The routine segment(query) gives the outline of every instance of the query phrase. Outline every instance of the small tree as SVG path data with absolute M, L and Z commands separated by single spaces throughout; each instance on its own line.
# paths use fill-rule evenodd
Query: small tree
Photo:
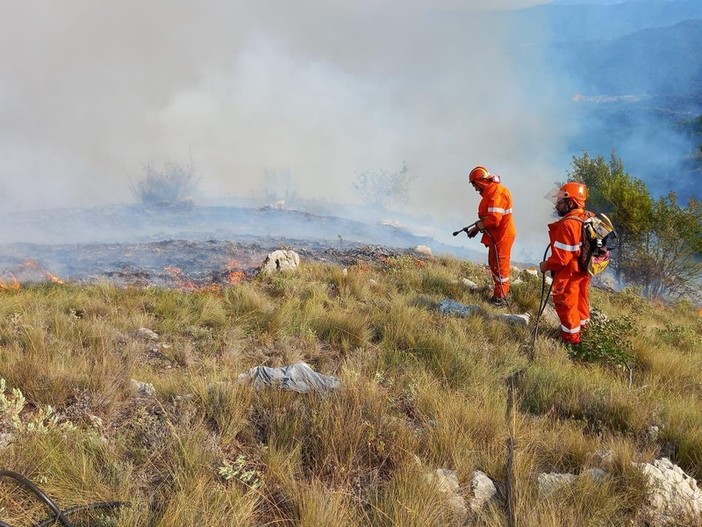
M 613 222 L 618 234 L 619 246 L 613 257 L 612 266 L 617 278 L 621 279 L 626 270 L 637 256 L 634 248 L 642 243 L 645 235 L 651 231 L 653 219 L 653 200 L 643 181 L 625 173 L 622 160 L 613 153 L 608 164 L 602 156 L 592 160 L 586 152 L 580 157 L 573 157 L 573 171 L 568 175 L 572 180 L 584 183 L 588 186 L 588 209 L 607 214 Z
M 165 162 L 163 170 L 158 170 L 149 165 L 143 167 L 144 174 L 143 178 L 130 186 L 132 192 L 140 203 L 152 205 L 157 204 L 171 204 L 181 202 L 188 198 L 197 186 L 198 180 L 195 175 L 195 169 L 192 161 L 188 164 L 183 164 L 176 162 Z
M 588 186 L 588 209 L 606 213 L 615 224 L 620 240 L 619 247 L 613 256 L 613 267 L 617 276 L 642 287 L 643 293 L 646 297 L 669 296 L 677 297 L 698 295 L 700 291 L 699 280 L 702 274 L 702 203 L 692 199 L 685 208 L 679 206 L 674 192 L 654 201 L 644 183 L 625 172 L 621 160 L 613 153 L 609 164 L 601 157 L 592 160 L 585 152 L 582 157 L 573 157 L 573 170 L 568 177 L 584 183 Z
M 696 296 L 700 293 L 700 279 L 702 272 L 702 203 L 693 199 L 683 208 L 677 202 L 676 195 L 672 192 L 657 201 L 653 209 L 653 226 L 636 249 L 636 256 L 628 267 L 628 275 L 629 279 L 643 286 L 643 294 L 648 297 L 656 297 L 664 295 L 673 297 Z
M 409 193 L 410 183 L 414 180 L 414 176 L 410 175 L 406 163 L 403 163 L 401 169 L 395 172 L 381 171 L 366 171 L 357 176 L 353 184 L 354 189 L 362 201 L 367 205 L 377 208 L 385 209 L 392 204 L 397 204 L 406 203 L 409 198 Z

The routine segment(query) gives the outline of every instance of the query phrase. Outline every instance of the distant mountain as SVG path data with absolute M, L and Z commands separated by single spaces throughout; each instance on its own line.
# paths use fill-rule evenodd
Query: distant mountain
M 702 18 L 682 21 L 670 27 L 647 28 L 612 40 L 603 39 L 573 42 L 562 42 L 553 49 L 554 56 L 561 66 L 573 72 L 584 93 L 615 95 L 683 96 L 695 99 L 701 97 L 700 88 L 702 84 Z
M 632 0 L 608 5 L 596 4 L 590 0 L 582 0 L 578 2 L 553 2 L 511 12 L 516 25 L 527 27 L 540 27 L 543 32 L 547 32 L 554 43 L 570 43 L 580 41 L 604 39 L 615 39 L 644 29 L 668 27 L 690 19 L 702 19 L 702 0 Z
M 702 186 L 702 164 L 698 118 L 702 113 L 702 0 L 632 0 L 616 2 L 605 0 L 559 0 L 513 11 L 493 11 L 482 14 L 478 23 L 506 36 L 513 63 L 513 71 L 526 93 L 545 84 L 546 92 L 560 99 L 554 104 L 571 131 L 565 151 L 557 154 L 569 159 L 586 151 L 591 155 L 608 158 L 613 151 L 622 159 L 626 170 L 645 182 L 655 196 L 674 190 L 684 202 L 690 197 L 701 198 L 699 190 Z M 455 27 L 468 27 L 476 22 L 476 13 L 445 12 L 435 15 Z
M 551 80 L 572 96 L 571 117 L 578 122 L 578 129 L 569 142 L 570 153 L 576 156 L 587 150 L 590 155 L 608 157 L 613 150 L 621 157 L 627 171 L 642 179 L 656 196 L 674 190 L 684 202 L 691 197 L 700 198 L 699 188 L 702 183 L 702 160 L 699 153 L 701 141 L 697 121 L 702 109 L 702 0 L 638 0 L 606 5 L 565 0 L 555 2 L 518 11 L 511 22 L 524 35 L 529 35 L 544 51 L 543 62 L 548 65 Z M 529 53 L 530 47 L 526 43 L 522 51 Z

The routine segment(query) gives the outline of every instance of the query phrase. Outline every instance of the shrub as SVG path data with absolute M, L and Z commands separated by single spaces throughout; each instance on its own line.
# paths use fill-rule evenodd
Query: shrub
M 144 175 L 142 179 L 131 185 L 131 191 L 140 203 L 149 205 L 162 204 L 172 204 L 185 201 L 195 189 L 199 180 L 195 177 L 195 169 L 192 162 L 186 165 L 176 162 L 165 162 L 163 170 L 159 170 L 147 164 L 143 169 Z
M 357 176 L 353 183 L 353 187 L 360 198 L 367 205 L 376 208 L 384 209 L 391 204 L 403 204 L 407 202 L 409 198 L 409 187 L 414 178 L 409 174 L 407 165 L 405 163 L 397 172 L 389 172 L 385 170 L 364 172 Z
M 635 358 L 631 355 L 633 347 L 627 338 L 634 332 L 634 324 L 631 318 L 626 317 L 619 320 L 613 319 L 591 320 L 586 335 L 581 344 L 571 348 L 570 353 L 574 359 L 589 362 L 603 362 L 616 366 L 625 367 L 630 365 Z

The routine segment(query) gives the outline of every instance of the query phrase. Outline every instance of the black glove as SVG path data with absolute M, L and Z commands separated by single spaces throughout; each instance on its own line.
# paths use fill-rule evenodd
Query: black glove
M 472 239 L 473 238 L 477 235 L 480 231 L 477 226 L 476 226 L 467 231 L 467 236 Z

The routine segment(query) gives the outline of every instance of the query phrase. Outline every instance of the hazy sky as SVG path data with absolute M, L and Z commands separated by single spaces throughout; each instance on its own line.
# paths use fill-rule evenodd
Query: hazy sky
M 466 185 L 466 174 L 476 164 L 486 165 L 514 190 L 524 246 L 534 239 L 542 240 L 550 206 L 543 198 L 555 180 L 563 179 L 567 167 L 558 156 L 567 130 L 558 110 L 571 94 L 560 92 L 539 63 L 539 44 L 533 35 L 516 35 L 499 26 L 479 21 L 475 10 L 517 8 L 544 2 L 524 0 L 410 0 L 379 3 L 373 0 L 324 2 L 240 2 L 205 0 L 197 2 L 149 1 L 39 0 L 28 2 L 0 0 L 0 195 L 7 210 L 23 210 L 54 206 L 89 206 L 133 201 L 129 183 L 141 178 L 143 165 L 195 161 L 204 194 L 227 196 L 262 193 L 264 171 L 289 170 L 296 193 L 338 201 L 355 201 L 351 183 L 361 171 L 398 170 L 404 161 L 415 178 L 409 210 L 444 221 L 473 221 L 479 197 Z M 516 58 L 505 46 L 522 38 L 533 51 Z M 440 11 L 461 11 L 460 23 Z

